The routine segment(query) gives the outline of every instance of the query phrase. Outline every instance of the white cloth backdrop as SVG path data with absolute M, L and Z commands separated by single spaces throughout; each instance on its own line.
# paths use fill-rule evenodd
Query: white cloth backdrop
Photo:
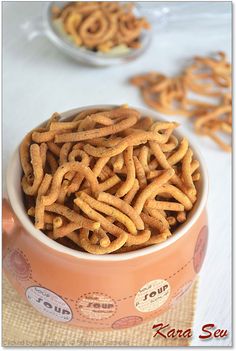
M 33 17 L 40 15 L 43 2 L 4 2 L 3 7 L 3 177 L 10 156 L 26 132 L 48 117 L 55 111 L 61 112 L 79 106 L 94 104 L 119 104 L 128 103 L 134 106 L 145 106 L 136 88 L 128 84 L 127 80 L 132 75 L 151 70 L 156 70 L 169 74 L 176 74 L 183 67 L 185 62 L 194 55 L 205 55 L 220 50 L 224 51 L 231 57 L 231 24 L 229 18 L 215 16 L 207 18 L 199 17 L 193 18 L 189 17 L 187 21 L 174 22 L 161 29 L 156 22 L 155 34 L 151 47 L 144 55 L 134 62 L 118 66 L 106 68 L 92 68 L 81 65 L 60 53 L 45 37 L 39 37 L 29 42 L 20 26 Z M 214 323 L 217 327 L 231 331 L 231 192 L 231 155 L 221 151 L 209 140 L 195 136 L 190 123 L 183 118 L 177 119 L 183 123 L 180 128 L 183 133 L 187 135 L 189 139 L 196 143 L 205 158 L 208 167 L 210 183 L 208 206 L 210 235 L 209 245 L 205 262 L 201 274 L 199 294 L 194 327 L 194 337 L 192 345 L 197 346 L 226 346 L 231 344 L 231 335 L 224 339 L 213 339 L 206 341 L 199 340 L 198 336 L 202 326 L 206 323 Z M 230 3 L 210 2 L 207 6 L 211 13 L 217 13 L 230 12 Z M 156 2 L 156 6 L 163 5 Z

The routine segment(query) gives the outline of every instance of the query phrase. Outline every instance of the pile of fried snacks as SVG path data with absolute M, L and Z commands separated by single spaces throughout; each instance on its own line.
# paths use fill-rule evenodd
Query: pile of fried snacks
M 177 115 L 189 117 L 193 118 L 195 130 L 197 134 L 208 136 L 218 144 L 220 148 L 227 152 L 231 152 L 231 142 L 224 139 L 231 139 L 232 127 L 232 107 L 231 84 L 231 64 L 227 62 L 226 56 L 223 52 L 219 52 L 213 57 L 194 57 L 191 65 L 187 66 L 181 75 L 172 78 L 156 72 L 149 72 L 151 73 L 136 76 L 130 79 L 130 82 L 140 88 L 143 98 L 147 105 L 164 114 Z M 196 99 L 189 98 L 189 93 L 195 93 Z
M 133 5 L 130 3 L 108 2 L 71 2 L 62 8 L 60 8 L 54 5 L 51 10 L 53 21 L 59 21 L 63 30 L 76 46 L 82 46 L 90 50 L 103 52 L 105 53 L 116 47 L 124 46 L 133 49 L 138 48 L 142 45 L 140 40 L 142 31 L 151 28 L 145 18 L 138 18 L 133 13 Z
M 29 132 L 20 144 L 20 157 L 23 173 L 22 186 L 27 213 L 32 219 L 36 228 L 40 229 L 50 238 L 70 247 L 94 254 L 120 253 L 134 250 L 163 242 L 173 235 L 179 225 L 185 221 L 197 198 L 196 182 L 200 180 L 199 162 L 194 156 L 186 138 L 178 139 L 173 133 L 178 124 L 174 122 L 153 121 L 149 116 L 141 116 L 137 110 L 124 105 L 110 110 L 85 110 L 67 120 L 60 120 L 60 115 L 55 113 L 44 126 Z

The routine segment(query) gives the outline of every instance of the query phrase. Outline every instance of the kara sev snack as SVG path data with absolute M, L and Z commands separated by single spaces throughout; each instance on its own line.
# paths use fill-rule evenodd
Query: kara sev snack
M 59 115 L 55 114 L 44 127 L 27 134 L 20 147 L 20 157 L 23 171 L 22 184 L 27 211 L 33 220 L 36 228 L 41 230 L 50 238 L 59 242 L 73 241 L 80 250 L 95 254 L 121 253 L 160 243 L 168 239 L 180 224 L 185 222 L 197 198 L 197 183 L 201 177 L 198 160 L 194 159 L 193 153 L 186 138 L 180 140 L 172 134 L 179 124 L 172 122 L 154 122 L 149 116 L 142 117 L 139 112 L 126 106 L 101 111 L 95 110 L 84 111 L 66 121 L 61 120 Z M 55 136 L 49 141 L 45 141 L 45 135 L 47 136 L 53 131 Z M 63 130 L 62 134 L 56 133 Z
M 192 64 L 188 66 L 181 74 L 176 77 L 168 77 L 160 73 L 154 72 L 136 76 L 130 79 L 131 83 L 140 88 L 144 101 L 151 107 L 164 114 L 185 116 L 193 119 L 195 132 L 200 135 L 204 135 L 209 137 L 218 144 L 221 149 L 227 152 L 231 151 L 230 139 L 232 131 L 232 108 L 231 85 L 231 66 L 226 59 L 226 55 L 222 52 L 218 52 L 215 57 L 194 57 Z M 194 100 L 189 94 L 195 95 Z
M 145 18 L 139 18 L 134 15 L 133 11 L 133 7 L 131 4 L 114 2 L 72 2 L 61 8 L 52 5 L 52 18 L 56 28 L 60 29 L 77 47 L 84 47 L 93 51 L 98 51 L 106 53 L 115 48 L 127 51 L 131 49 L 139 48 L 141 45 L 141 37 L 142 31 L 151 28 Z

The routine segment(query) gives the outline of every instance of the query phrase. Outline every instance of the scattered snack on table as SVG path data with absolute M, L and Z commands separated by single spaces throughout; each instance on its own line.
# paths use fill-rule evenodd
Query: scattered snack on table
M 61 8 L 53 5 L 51 11 L 54 26 L 60 34 L 68 39 L 78 47 L 83 47 L 90 50 L 99 52 L 116 54 L 129 52 L 131 49 L 135 49 L 141 47 L 141 36 L 143 30 L 147 30 L 151 27 L 145 18 L 137 17 L 133 12 L 133 6 L 131 3 L 107 2 L 70 2 Z
M 130 82 L 140 88 L 143 98 L 147 105 L 164 114 L 186 116 L 194 119 L 194 126 L 196 133 L 210 137 L 213 140 L 225 151 L 230 152 L 231 148 L 230 142 L 225 142 L 229 137 L 231 140 L 232 126 L 232 108 L 231 85 L 231 64 L 227 61 L 224 53 L 220 52 L 214 57 L 195 57 L 192 64 L 185 69 L 181 75 L 174 77 L 168 77 L 160 73 L 154 72 L 136 76 L 131 78 Z M 192 93 L 195 98 L 189 97 Z M 217 133 L 223 134 L 221 138 Z
M 199 163 L 195 158 L 186 138 L 180 140 L 173 134 L 178 125 L 174 122 L 153 121 L 149 116 L 143 116 L 136 110 L 124 105 L 117 108 L 102 110 L 85 110 L 67 120 L 61 120 L 59 114 L 54 113 L 47 123 L 27 134 L 20 146 L 20 157 L 23 174 L 21 183 L 24 196 L 25 207 L 36 228 L 42 231 L 50 238 L 66 246 L 94 254 L 120 253 L 134 250 L 163 242 L 173 235 L 178 226 L 185 222 L 197 198 L 198 193 L 196 185 L 200 178 Z

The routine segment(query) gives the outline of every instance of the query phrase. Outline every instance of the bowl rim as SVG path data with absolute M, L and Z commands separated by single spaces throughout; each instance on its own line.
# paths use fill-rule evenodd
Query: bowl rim
M 19 151 L 19 144 L 13 154 L 8 165 L 6 175 L 6 182 L 7 192 L 11 206 L 21 225 L 30 235 L 51 249 L 64 254 L 80 259 L 91 261 L 121 261 L 128 260 L 155 253 L 170 246 L 189 232 L 190 228 L 194 225 L 206 206 L 208 191 L 208 177 L 206 164 L 201 154 L 194 144 L 191 142 L 190 144 L 194 154 L 200 163 L 201 175 L 202 182 L 200 199 L 195 203 L 196 207 L 190 218 L 181 226 L 176 230 L 175 234 L 162 243 L 133 251 L 124 253 L 112 254 L 96 255 L 89 253 L 78 251 L 64 246 L 49 238 L 41 231 L 35 228 L 24 208 L 23 202 L 17 201 L 18 194 L 17 193 L 16 186 L 11 186 L 16 182 L 15 179 L 18 175 L 18 180 L 20 179 L 20 175 L 15 174 L 18 172 L 12 172 L 13 165 L 20 164 Z M 86 109 L 105 109 L 117 107 L 121 105 L 112 105 L 92 105 L 71 109 L 61 113 L 62 120 L 68 118 Z M 166 121 L 163 117 L 159 116 L 157 112 L 141 107 L 128 106 L 139 111 L 143 115 L 148 115 L 157 120 Z M 177 137 L 183 137 L 181 133 L 176 132 Z

